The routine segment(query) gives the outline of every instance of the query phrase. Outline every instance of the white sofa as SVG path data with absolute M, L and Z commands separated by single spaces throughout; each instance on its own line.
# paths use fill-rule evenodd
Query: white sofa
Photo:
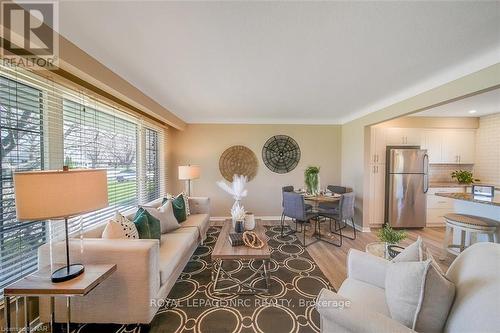
M 385 299 L 385 277 L 388 261 L 358 250 L 350 250 L 348 258 L 348 276 L 337 293 L 324 289 L 320 293 L 316 307 L 320 314 L 321 322 L 321 332 L 414 332 L 413 330 L 391 319 Z M 451 265 L 446 273 L 446 277 L 455 284 L 456 288 L 455 298 L 444 328 L 444 332 L 500 332 L 500 244 L 488 243 L 476 243 L 460 254 Z M 351 302 L 347 306 L 346 301 Z
M 117 264 L 117 270 L 105 281 L 86 296 L 81 298 L 71 298 L 71 321 L 77 323 L 114 323 L 127 324 L 138 323 L 149 324 L 162 303 L 154 301 L 165 299 L 197 247 L 205 238 L 209 225 L 209 198 L 199 198 L 189 198 L 190 215 L 186 221 L 182 222 L 180 228 L 172 232 L 161 235 L 161 241 L 145 239 L 130 240 L 114 239 L 101 239 L 105 224 L 99 226 L 84 233 L 82 254 L 80 240 L 74 239 L 70 242 L 71 261 L 75 263 L 92 264 Z M 54 263 L 65 263 L 64 241 L 53 244 Z M 50 246 L 46 244 L 39 248 L 39 267 L 50 265 Z M 65 299 L 56 299 L 56 322 L 66 321 Z M 40 298 L 40 319 L 45 322 L 49 321 L 49 299 Z M 146 204 L 147 206 L 160 207 L 162 198 Z M 133 217 L 137 208 L 123 213 L 129 218 Z

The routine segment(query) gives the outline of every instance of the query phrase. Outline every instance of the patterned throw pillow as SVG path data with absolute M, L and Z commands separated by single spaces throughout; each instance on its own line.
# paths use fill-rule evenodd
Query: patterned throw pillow
M 185 205 L 186 215 L 187 216 L 191 215 L 189 205 L 189 198 L 183 191 L 180 195 L 179 193 L 180 196 L 181 194 L 184 200 Z
M 108 222 L 103 232 L 102 238 L 109 239 L 138 239 L 139 237 L 138 231 L 134 223 L 118 212 L 116 212 L 115 217 Z

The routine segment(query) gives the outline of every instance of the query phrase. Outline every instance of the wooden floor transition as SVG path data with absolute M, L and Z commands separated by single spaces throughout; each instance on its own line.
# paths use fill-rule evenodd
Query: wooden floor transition
M 378 241 L 376 234 L 377 229 L 370 232 L 357 232 L 357 236 L 356 240 L 351 240 L 344 238 L 343 246 L 339 248 L 325 242 L 317 242 L 305 248 L 318 265 L 335 289 L 339 289 L 346 276 L 346 260 L 348 252 L 351 248 L 364 251 L 367 244 Z M 408 238 L 402 242 L 402 246 L 406 246 L 415 241 L 419 235 L 421 236 L 426 247 L 428 248 L 445 273 L 451 263 L 456 257 L 449 253 L 444 261 L 438 261 L 442 242 L 444 238 L 444 227 L 432 227 L 434 228 L 413 229 L 408 231 Z M 274 225 L 279 224 L 279 221 L 264 221 L 265 225 Z M 310 238 L 314 228 L 310 228 L 307 232 L 306 240 Z M 350 236 L 352 233 L 352 229 L 349 228 L 343 231 Z M 221 225 L 223 222 L 216 221 L 213 225 Z M 321 230 L 328 228 L 325 222 Z

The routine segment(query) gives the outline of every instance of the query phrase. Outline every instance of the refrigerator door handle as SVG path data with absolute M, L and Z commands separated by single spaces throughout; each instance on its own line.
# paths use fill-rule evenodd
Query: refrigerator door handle
M 427 193 L 429 188 L 428 177 L 428 165 L 429 159 L 428 154 L 425 154 L 423 157 L 423 170 L 424 174 L 423 191 L 425 193 Z

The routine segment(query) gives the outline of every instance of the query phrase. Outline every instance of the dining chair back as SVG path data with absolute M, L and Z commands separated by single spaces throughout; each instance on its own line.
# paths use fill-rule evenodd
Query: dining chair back
M 283 192 L 283 215 L 298 221 L 306 221 L 306 210 L 305 205 L 304 198 L 301 194 L 292 192 Z
M 347 193 L 347 188 L 342 186 L 332 185 L 328 185 L 327 188 L 330 191 L 334 193 L 341 194 Z
M 294 192 L 294 186 L 289 185 L 287 186 L 283 186 L 282 189 L 282 208 L 284 205 L 283 193 L 288 192 Z
M 353 221 L 354 217 L 355 194 L 354 192 L 348 192 L 343 194 L 342 195 L 339 205 L 339 210 L 340 220 L 343 221 L 348 219 Z

